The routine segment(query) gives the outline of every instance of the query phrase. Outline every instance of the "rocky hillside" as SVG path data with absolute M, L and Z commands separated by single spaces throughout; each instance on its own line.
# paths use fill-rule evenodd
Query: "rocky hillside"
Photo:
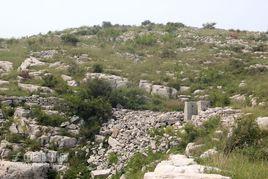
M 268 92 L 268 33 L 217 29 L 207 25 L 202 28 L 188 27 L 181 23 L 155 24 L 145 20 L 141 26 L 113 25 L 105 21 L 101 26 L 83 27 L 15 39 L 0 39 L 0 102 L 1 106 L 0 117 L 0 178 L 67 178 L 118 178 L 122 179 L 161 178 L 267 178 L 268 156 Z

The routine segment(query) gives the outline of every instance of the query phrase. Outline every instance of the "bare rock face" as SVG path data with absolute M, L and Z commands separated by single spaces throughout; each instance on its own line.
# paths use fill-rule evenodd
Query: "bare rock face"
M 110 83 L 112 88 L 114 88 L 127 87 L 127 86 L 129 82 L 127 78 L 122 77 L 114 75 L 109 75 L 101 73 L 87 73 L 85 78 L 84 81 L 85 81 L 89 79 L 99 79 L 107 81 Z
M 164 161 L 161 161 L 156 167 L 154 171 L 155 172 L 149 172 L 144 174 L 144 179 L 230 179 L 229 177 L 221 176 L 223 175 L 211 174 L 205 174 L 206 169 L 207 170 L 218 170 L 220 169 L 209 167 L 203 166 L 196 163 L 192 158 L 188 158 L 184 155 L 170 155 L 169 159 Z
M 38 163 L 28 164 L 20 162 L 16 162 L 2 161 L 1 159 L 0 164 L 0 178 L 7 179 L 42 179 L 47 178 L 47 176 L 49 169 L 49 164 L 42 163 Z

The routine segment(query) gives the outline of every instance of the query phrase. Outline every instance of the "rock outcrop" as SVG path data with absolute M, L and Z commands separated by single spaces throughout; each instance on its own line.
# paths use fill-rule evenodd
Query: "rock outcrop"
M 176 98 L 177 92 L 178 92 L 175 88 L 169 87 L 162 85 L 154 85 L 146 80 L 140 80 L 139 84 L 139 88 L 143 89 L 150 94 L 154 95 L 158 95 L 166 98 Z
M 114 75 L 110 75 L 101 73 L 87 73 L 85 79 L 84 77 L 84 81 L 92 79 L 99 79 L 104 80 L 109 82 L 112 88 L 114 88 L 127 87 L 127 86 L 129 82 L 127 78 L 122 77 Z
M 0 164 L 0 178 L 3 179 L 43 179 L 48 177 L 48 173 L 50 168 L 49 164 L 43 163 L 37 163 L 27 164 L 22 162 L 18 162 L 2 161 L 1 159 Z
M 201 165 L 197 164 L 192 158 L 187 158 L 186 156 L 182 155 L 170 155 L 168 160 L 162 161 L 157 165 L 154 171 L 155 172 L 149 172 L 144 174 L 144 179 L 230 179 L 230 177 L 226 177 L 221 175 L 215 174 L 207 174 L 204 172 L 211 170 L 219 170 L 219 169 Z

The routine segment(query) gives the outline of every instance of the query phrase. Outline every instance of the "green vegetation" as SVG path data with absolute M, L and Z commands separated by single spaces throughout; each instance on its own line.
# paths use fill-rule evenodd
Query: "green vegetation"
M 36 108 L 32 108 L 32 116 L 35 117 L 37 122 L 42 125 L 48 126 L 59 127 L 61 124 L 62 123 L 67 121 L 68 119 L 63 116 L 62 116 L 58 114 L 53 114 L 49 115 L 47 114 L 38 107 L 34 107 Z

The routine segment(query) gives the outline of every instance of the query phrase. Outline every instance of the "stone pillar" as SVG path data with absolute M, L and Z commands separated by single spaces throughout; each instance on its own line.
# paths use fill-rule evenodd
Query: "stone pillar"
M 184 120 L 191 120 L 192 116 L 193 115 L 197 115 L 198 113 L 197 106 L 196 102 L 185 102 L 184 113 Z
M 201 100 L 203 101 L 198 101 L 197 104 L 197 109 L 199 115 L 201 111 L 205 111 L 210 107 L 210 103 L 211 102 L 207 101 Z

